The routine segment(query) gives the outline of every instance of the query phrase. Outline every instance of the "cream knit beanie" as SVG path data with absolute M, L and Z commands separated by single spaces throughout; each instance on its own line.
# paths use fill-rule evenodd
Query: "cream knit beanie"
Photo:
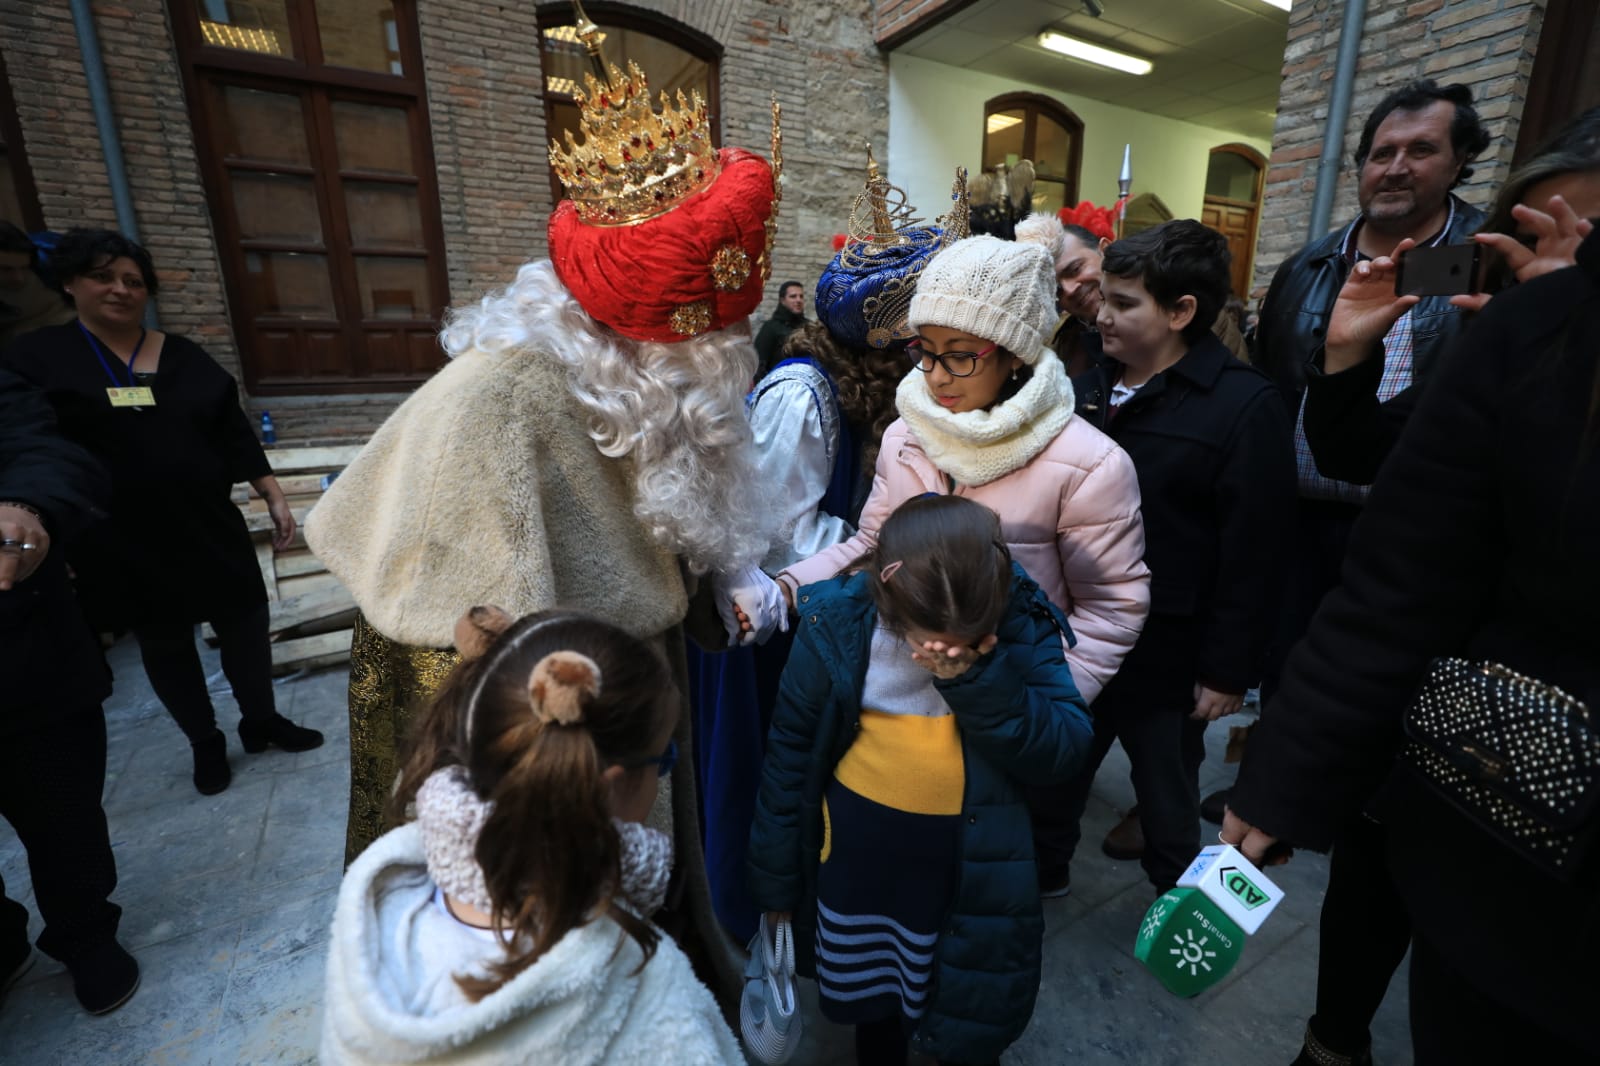
M 1046 249 L 1036 244 L 1016 243 L 985 235 L 959 240 L 935 255 L 919 278 L 909 313 L 909 324 L 914 330 L 928 324 L 951 328 L 997 344 L 1030 365 L 1037 362 L 1056 323 L 1054 265 Z

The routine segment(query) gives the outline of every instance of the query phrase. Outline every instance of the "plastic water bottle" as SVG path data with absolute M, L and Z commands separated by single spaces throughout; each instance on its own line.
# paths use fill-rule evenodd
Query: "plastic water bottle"
M 271 445 L 276 443 L 275 427 L 269 411 L 263 411 L 261 415 L 261 437 L 264 444 Z

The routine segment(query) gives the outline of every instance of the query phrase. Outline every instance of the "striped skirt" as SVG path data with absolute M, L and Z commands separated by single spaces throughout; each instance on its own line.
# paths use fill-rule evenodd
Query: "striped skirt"
M 911 813 L 873 802 L 835 780 L 830 785 L 825 798 L 826 841 L 818 880 L 817 973 L 822 1013 L 837 1024 L 861 1024 L 899 1017 L 909 1024 L 921 1017 L 927 1005 L 939 932 L 954 893 L 959 859 L 960 815 Z

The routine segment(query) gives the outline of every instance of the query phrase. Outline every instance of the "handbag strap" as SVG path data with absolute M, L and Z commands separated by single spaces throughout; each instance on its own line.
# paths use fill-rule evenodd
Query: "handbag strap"
M 785 1016 L 791 1015 L 796 1011 L 795 951 L 793 930 L 790 920 L 780 920 L 774 933 L 774 953 L 769 971 L 769 975 L 776 997 L 776 1008 Z

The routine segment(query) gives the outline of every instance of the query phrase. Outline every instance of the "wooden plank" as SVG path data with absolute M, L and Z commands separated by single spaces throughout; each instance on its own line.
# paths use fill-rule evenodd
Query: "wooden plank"
M 284 641 L 353 628 L 359 610 L 352 606 L 347 609 L 282 630 L 275 634 L 275 640 Z
M 347 664 L 350 658 L 350 654 L 347 649 L 323 655 L 281 664 L 274 663 L 272 668 L 273 674 L 280 675 L 315 670 Z
M 306 668 L 309 664 L 328 665 L 348 659 L 353 634 L 350 629 L 336 632 L 275 643 L 272 647 L 272 663 L 275 672 Z
M 270 537 L 273 527 L 271 517 L 265 510 L 257 511 L 252 510 L 244 515 L 247 529 L 253 535 L 266 534 Z M 290 506 L 297 526 L 303 527 L 306 516 L 309 512 L 311 506 L 299 507 Z
M 308 510 L 323 498 L 321 492 L 307 494 L 296 494 L 286 495 L 286 500 L 293 511 Z M 268 503 L 258 497 L 236 504 L 247 517 L 252 514 L 269 514 Z
M 286 601 L 290 599 L 320 592 L 329 588 L 338 588 L 342 587 L 336 577 L 329 573 L 324 572 L 293 578 L 283 578 L 279 580 L 279 590 L 281 599 Z
M 279 601 L 278 585 L 273 550 L 270 540 L 254 542 L 255 553 L 265 586 L 269 604 L 275 604 Z
M 354 445 L 273 449 L 266 450 L 266 457 L 276 474 L 307 471 L 329 471 L 341 469 L 348 465 L 359 453 L 363 445 Z
M 321 480 L 326 475 L 319 473 L 306 473 L 308 474 L 279 476 L 277 480 L 282 491 L 289 496 L 318 494 L 322 491 Z M 236 504 L 244 504 L 258 498 L 252 488 L 246 483 L 236 483 L 233 488 L 231 497 Z
M 326 565 L 306 548 L 279 553 L 274 557 L 276 574 L 279 580 L 326 572 Z
M 356 606 L 353 597 L 343 586 L 334 581 L 331 585 L 320 586 L 298 595 L 284 598 L 272 607 L 269 628 L 275 633 L 351 610 Z

